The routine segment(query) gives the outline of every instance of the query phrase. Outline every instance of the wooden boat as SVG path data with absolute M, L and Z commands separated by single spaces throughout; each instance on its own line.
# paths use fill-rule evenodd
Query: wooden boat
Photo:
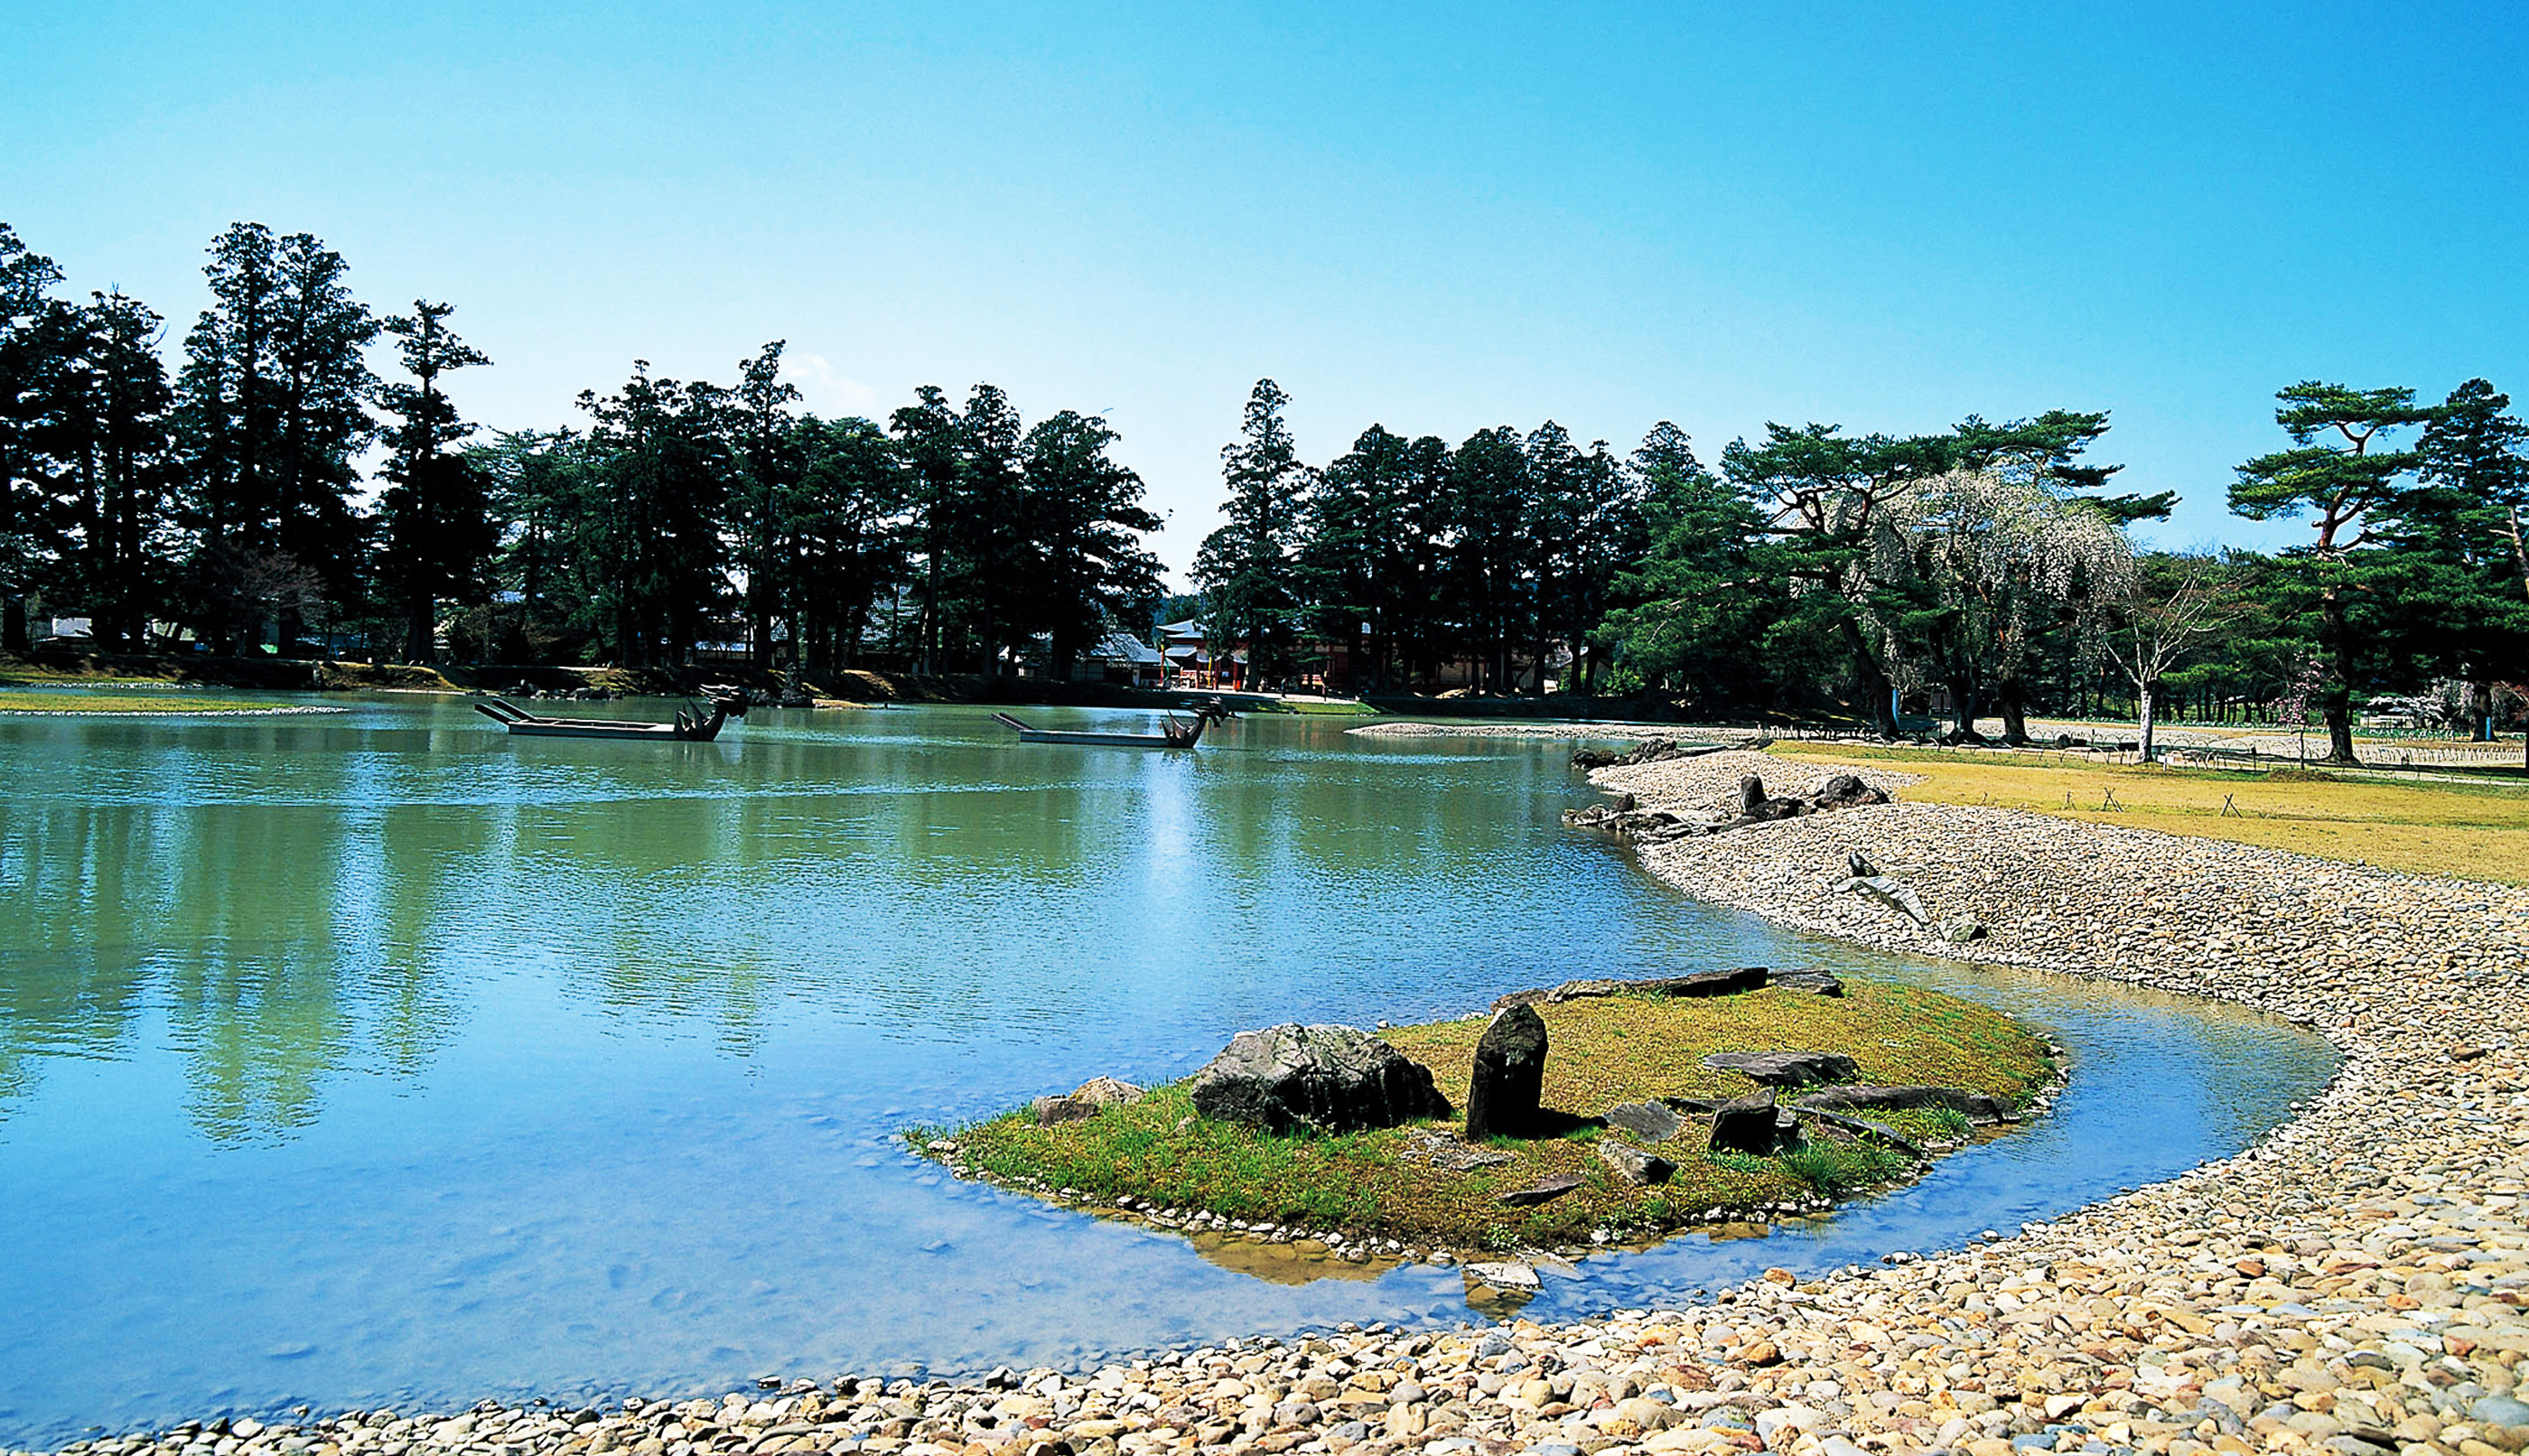
M 671 723 L 540 717 L 498 697 L 474 703 L 475 710 L 503 725 L 511 735 L 640 739 L 656 741 L 708 742 L 714 740 L 728 717 L 744 717 L 749 703 L 744 691 L 737 689 L 707 688 L 708 710 L 698 702 L 691 713 L 677 712 Z
M 1017 731 L 1022 742 L 1151 748 L 1189 749 L 1196 746 L 1209 723 L 1227 714 L 1209 706 L 1197 711 L 1190 723 L 1182 723 L 1173 715 L 1167 716 L 1160 734 L 1037 728 L 1007 714 L 995 712 L 993 718 Z

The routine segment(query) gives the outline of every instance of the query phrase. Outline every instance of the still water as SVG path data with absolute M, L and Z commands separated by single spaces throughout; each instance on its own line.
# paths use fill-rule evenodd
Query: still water
M 962 1122 L 1103 1072 L 1147 1083 L 1189 1073 L 1236 1030 L 1280 1021 L 1408 1021 L 1480 1008 L 1503 991 L 1563 979 L 1762 962 L 1909 977 L 1976 995 L 2052 1028 L 2076 1053 L 2076 1084 L 2043 1124 L 1947 1159 L 1933 1179 L 1808 1231 L 1593 1259 L 1528 1308 L 1549 1318 L 1640 1304 L 1783 1265 L 1805 1269 L 1962 1242 L 2236 1150 L 2324 1084 L 2335 1063 L 2324 1045 L 2278 1022 L 2194 1001 L 1865 955 L 1684 899 L 1556 816 L 1587 793 L 1554 743 L 1347 737 L 1344 719 L 1242 719 L 1190 754 L 1018 745 L 980 709 L 761 714 L 708 745 L 510 738 L 457 702 L 400 697 L 318 718 L 0 721 L 0 1448 L 218 1413 L 718 1391 L 752 1377 L 1019 1367 L 1337 1320 L 1453 1322 L 1470 1317 L 1459 1272 L 1416 1266 L 1366 1278 L 1279 1284 L 1208 1260 L 1182 1240 L 945 1179 L 895 1137 L 906 1124 Z M 1141 715 L 1037 710 L 1047 722 L 1125 727 Z

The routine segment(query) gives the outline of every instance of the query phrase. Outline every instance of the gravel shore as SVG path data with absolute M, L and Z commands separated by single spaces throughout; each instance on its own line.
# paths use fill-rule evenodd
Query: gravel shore
M 892 1456 L 1154 1456 L 1178 1452 L 1589 1456 L 1774 1450 L 1820 1456 L 1958 1450 L 1988 1456 L 2030 1450 L 2490 1456 L 2529 1446 L 2529 1392 L 2516 1389 L 2529 1343 L 2529 891 L 2347 866 L 2276 851 L 1992 810 L 1897 802 L 1651 846 L 1644 865 L 1689 892 L 1807 930 L 1900 950 L 1946 950 L 1886 907 L 1826 888 L 1855 848 L 1914 889 L 1934 917 L 1970 912 L 1991 929 L 1974 957 L 2219 997 L 2303 1019 L 2346 1052 L 2339 1079 L 2301 1116 L 2242 1155 L 1975 1248 L 1801 1282 L 1781 1269 L 1707 1303 L 1579 1323 L 1433 1333 L 1370 1329 L 1231 1344 L 1080 1372 L 1004 1372 L 967 1385 L 854 1378 L 693 1401 L 628 1401 L 593 1411 L 485 1407 L 454 1416 L 350 1415 L 282 1427 L 220 1423 L 68 1447 L 90 1456 L 699 1456 L 729 1451 Z M 1654 806 L 1708 811 L 1751 770 L 1806 791 L 1821 769 L 1733 752 L 1599 773 L 1597 782 Z M 1904 774 L 1862 775 L 1902 789 Z

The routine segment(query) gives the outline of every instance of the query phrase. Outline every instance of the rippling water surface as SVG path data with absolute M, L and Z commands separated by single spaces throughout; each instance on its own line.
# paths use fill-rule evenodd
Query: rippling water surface
M 1687 901 L 1555 817 L 1587 793 L 1556 744 L 1346 737 L 1343 720 L 1242 719 L 1187 754 L 1017 745 L 979 709 L 761 715 L 708 746 L 510 738 L 457 704 L 414 697 L 320 718 L 0 721 L 0 1447 L 220 1412 L 713 1390 L 754 1376 L 1058 1364 L 1117 1350 L 1344 1320 L 1466 1320 L 1461 1275 L 1427 1267 L 1290 1286 L 1211 1263 L 1183 1241 L 945 1179 L 895 1141 L 905 1124 L 961 1122 L 1103 1072 L 1150 1082 L 1190 1072 L 1237 1029 L 1284 1020 L 1422 1020 L 1545 981 L 1753 962 L 1909 976 L 1988 999 L 2055 1029 L 2080 1063 L 2057 1116 L 1944 1161 L 1933 1179 L 1810 1230 L 1594 1259 L 1529 1308 L 1558 1316 L 1642 1303 L 1779 1266 L 1817 1267 L 1959 1242 L 2235 1151 L 2324 1083 L 2334 1064 L 2323 1044 L 2268 1019 L 2189 1001 L 2026 976 L 1887 961 Z M 1039 711 L 1048 721 L 1138 723 L 1139 715 Z

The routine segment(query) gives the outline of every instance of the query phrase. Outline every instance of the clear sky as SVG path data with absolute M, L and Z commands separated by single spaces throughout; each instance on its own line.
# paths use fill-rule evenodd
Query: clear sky
M 153 5 L 16 0 L 0 38 L 0 215 L 83 289 L 118 284 L 170 315 L 172 343 L 201 305 L 202 247 L 233 219 L 314 233 L 347 255 L 358 293 L 385 309 L 423 296 L 457 303 L 457 327 L 497 360 L 451 391 L 476 419 L 505 428 L 571 423 L 578 390 L 619 384 L 638 356 L 671 375 L 726 381 L 758 344 L 786 338 L 812 408 L 884 413 L 921 384 L 999 383 L 1031 419 L 1066 407 L 1106 412 L 1170 523 L 1158 549 L 1180 569 L 1216 519 L 1218 454 L 1257 376 L 1284 385 L 1304 455 L 1321 462 L 1370 423 L 1448 437 L 1549 418 L 1627 448 L 1661 417 L 1688 428 L 1703 456 L 1772 420 L 1909 432 L 2063 406 L 2110 409 L 2125 486 L 2185 497 L 2165 543 L 2284 543 L 2298 533 L 2228 517 L 2222 494 L 2237 461 L 2278 445 L 2272 392 L 2302 377 L 2441 392 L 2475 374 L 2529 398 L 2527 7 L 2330 5 Z

